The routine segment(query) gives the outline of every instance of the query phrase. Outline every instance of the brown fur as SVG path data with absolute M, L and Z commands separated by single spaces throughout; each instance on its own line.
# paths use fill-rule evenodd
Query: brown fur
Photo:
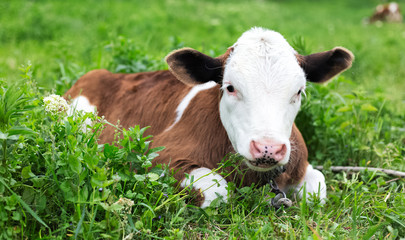
M 96 106 L 99 115 L 104 116 L 110 123 L 116 123 L 119 119 L 121 127 L 128 128 L 135 125 L 152 127 L 145 132 L 154 136 L 153 146 L 162 146 L 166 147 L 154 161 L 154 165 L 159 164 L 168 164 L 174 173 L 174 177 L 181 182 L 184 178 L 186 173 L 190 173 L 193 169 L 205 167 L 211 169 L 217 168 L 219 163 L 230 153 L 234 150 L 220 119 L 219 108 L 219 103 L 222 93 L 220 89 L 224 65 L 233 49 L 229 48 L 225 54 L 217 58 L 213 58 L 191 49 L 185 49 L 171 53 L 166 59 L 172 72 L 168 71 L 161 71 L 130 74 L 113 74 L 105 70 L 94 70 L 81 77 L 69 91 L 65 94 L 65 98 L 75 98 L 81 95 L 85 96 L 91 104 Z M 308 81 L 323 82 L 351 66 L 353 56 L 351 52 L 343 48 L 335 48 L 330 51 L 305 56 L 297 55 L 297 59 L 307 75 Z M 290 159 L 286 166 L 287 170 L 275 180 L 281 188 L 299 183 L 303 178 L 306 172 L 308 152 L 303 138 L 297 127 L 293 125 L 290 139 L 291 143 L 291 149 Z M 225 171 L 234 173 L 226 177 L 227 181 L 237 181 L 237 186 L 247 186 L 253 183 L 260 185 L 267 183 L 266 174 L 249 170 L 243 162 L 240 166 L 228 167 Z M 176 108 L 191 89 L 192 85 L 206 82 L 212 79 L 219 83 L 217 86 L 200 92 L 192 99 L 179 121 L 173 126 L 176 116 Z M 99 138 L 101 143 L 114 141 L 114 128 L 107 127 Z M 244 174 L 239 174 L 235 169 L 243 170 Z M 202 203 L 203 197 L 196 200 Z
M 113 74 L 105 70 L 95 70 L 88 73 L 78 80 L 76 84 L 66 93 L 65 97 L 74 98 L 80 95 L 86 96 L 92 105 L 97 106 L 98 115 L 105 117 L 109 122 L 116 123 L 119 119 L 121 125 L 126 128 L 139 124 L 141 127 L 152 126 L 147 133 L 154 135 L 153 146 L 166 146 L 165 150 L 161 152 L 159 157 L 155 159 L 154 164 L 170 164 L 170 168 L 174 170 L 176 179 L 180 181 L 184 178 L 184 173 L 188 173 L 194 169 L 204 167 L 211 169 L 217 168 L 219 163 L 229 153 L 234 151 L 219 117 L 219 100 L 222 93 L 219 86 L 200 92 L 193 98 L 179 122 L 169 130 L 165 131 L 173 123 L 176 116 L 175 111 L 180 102 L 189 91 L 190 87 L 177 80 L 169 71 L 162 71 L 132 74 Z M 283 174 L 277 180 L 281 186 L 298 183 L 304 176 L 307 163 L 307 150 L 303 139 L 299 131 L 294 125 L 291 137 L 292 151 L 287 171 Z M 255 183 L 260 185 L 266 183 L 261 174 L 250 170 L 244 178 L 233 174 L 228 177 L 227 181 L 236 180 L 243 181 L 242 186 L 246 186 Z M 99 142 L 112 142 L 114 134 L 114 130 L 111 126 L 103 131 Z
M 81 77 L 69 91 L 65 95 L 66 98 L 74 98 L 80 95 L 87 97 L 92 105 L 96 105 L 99 116 L 104 116 L 110 122 L 116 124 L 119 119 L 121 125 L 126 128 L 133 126 L 137 124 L 141 126 L 152 126 L 152 128 L 148 129 L 146 134 L 157 135 L 172 124 L 176 115 L 175 111 L 182 98 L 186 96 L 191 87 L 185 85 L 179 81 L 168 71 L 163 71 L 129 74 L 113 74 L 106 70 L 94 70 Z M 108 126 L 103 132 L 100 138 L 100 142 L 112 142 L 114 135 L 114 129 Z M 172 100 L 168 101 L 169 97 Z

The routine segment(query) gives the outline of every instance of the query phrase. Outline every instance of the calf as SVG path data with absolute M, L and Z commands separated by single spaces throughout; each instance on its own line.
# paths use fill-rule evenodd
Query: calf
M 399 4 L 395 2 L 389 2 L 391 3 L 383 4 L 379 4 L 376 8 L 374 14 L 370 17 L 369 22 L 373 23 L 374 22 L 380 22 L 378 21 L 387 22 L 402 22 L 402 15 L 400 9 Z
M 301 134 L 295 125 L 294 120 L 298 112 L 307 81 L 316 82 L 324 82 L 351 66 L 353 56 L 351 52 L 339 46 L 331 50 L 306 56 L 299 55 L 279 33 L 261 28 L 253 28 L 242 35 L 235 44 L 228 49 L 226 53 L 216 58 L 210 57 L 190 48 L 180 49 L 169 54 L 166 58 L 170 71 L 163 71 L 129 74 L 114 74 L 104 70 L 94 70 L 81 77 L 64 97 L 73 99 L 72 104 L 76 109 L 97 112 L 111 122 L 120 120 L 120 124 L 125 128 L 138 124 L 142 126 L 150 125 L 149 134 L 155 135 L 153 145 L 166 147 L 154 161 L 154 164 L 168 164 L 182 188 L 189 185 L 194 178 L 193 188 L 202 192 L 201 207 L 206 207 L 219 196 L 227 200 L 227 182 L 238 180 L 245 186 L 254 183 L 261 185 L 267 183 L 272 173 L 279 171 L 281 167 L 286 169 L 274 179 L 283 192 L 293 188 L 297 193 L 305 182 L 307 193 L 320 193 L 320 198 L 326 198 L 326 188 L 323 174 L 313 169 L 307 160 L 307 149 Z M 245 170 L 245 175 L 232 174 L 224 179 L 220 174 L 211 172 L 228 153 L 237 153 L 244 158 L 238 168 Z M 100 142 L 112 142 L 115 129 L 107 127 L 100 137 Z

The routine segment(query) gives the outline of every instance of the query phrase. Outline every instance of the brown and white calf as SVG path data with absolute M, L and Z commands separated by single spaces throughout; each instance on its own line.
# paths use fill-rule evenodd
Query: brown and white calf
M 267 173 L 283 165 L 287 170 L 275 179 L 280 188 L 286 191 L 293 188 L 297 193 L 305 182 L 307 192 L 319 194 L 321 199 L 326 198 L 326 189 L 324 175 L 311 167 L 307 160 L 308 153 L 304 140 L 294 123 L 307 82 L 324 82 L 351 66 L 353 56 L 351 52 L 339 46 L 331 50 L 306 56 L 299 55 L 279 33 L 261 28 L 253 28 L 242 35 L 234 45 L 230 47 L 226 53 L 216 58 L 210 57 L 190 48 L 180 49 L 169 54 L 166 59 L 171 71 L 162 71 L 127 74 L 113 74 L 106 70 L 94 70 L 80 78 L 64 97 L 73 99 L 72 106 L 78 110 L 97 112 L 113 124 L 119 120 L 122 127 L 128 127 L 138 124 L 142 126 L 151 126 L 148 133 L 154 135 L 153 145 L 167 147 L 154 162 L 159 163 L 170 164 L 170 168 L 175 170 L 175 177 L 182 187 L 189 186 L 190 179 L 199 180 L 193 183 L 194 189 L 204 192 L 201 207 L 206 207 L 219 196 L 227 201 L 227 181 L 241 180 L 243 176 L 228 176 L 225 180 L 220 174 L 211 172 L 228 153 L 237 153 L 244 158 L 241 168 L 249 169 L 243 179 L 243 185 L 249 185 L 254 182 L 259 185 L 267 183 Z M 100 138 L 101 143 L 113 141 L 114 130 L 106 127 Z M 187 179 L 185 173 L 190 174 Z
M 381 21 L 386 22 L 402 22 L 402 16 L 400 8 L 398 3 L 394 2 L 389 2 L 391 3 L 384 4 L 380 4 L 376 7 L 375 11 L 371 17 L 370 16 L 369 22 L 373 23 Z

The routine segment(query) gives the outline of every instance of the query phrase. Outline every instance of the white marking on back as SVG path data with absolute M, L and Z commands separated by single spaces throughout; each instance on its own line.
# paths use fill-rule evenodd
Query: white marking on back
M 397 3 L 391 2 L 393 3 L 390 3 L 388 7 L 390 12 L 392 13 L 396 13 L 398 11 L 399 7 Z
M 85 97 L 83 96 L 79 96 L 72 101 L 69 107 L 68 114 L 68 116 L 72 116 L 76 113 L 74 112 L 82 111 L 86 112 L 95 113 L 96 109 L 96 107 L 95 106 L 90 104 L 89 100 Z M 86 119 L 84 122 L 84 123 L 81 128 L 83 132 L 86 132 L 87 130 L 87 125 L 91 125 L 91 121 L 90 119 Z
M 69 116 L 73 115 L 74 112 L 77 111 L 91 112 L 94 113 L 95 111 L 95 106 L 90 104 L 89 100 L 85 97 L 84 96 L 80 96 L 76 98 L 75 98 L 70 105 L 70 107 L 68 113 Z
M 217 194 L 222 197 L 223 201 L 227 202 L 227 194 L 228 192 L 226 188 L 227 184 L 226 180 L 218 174 L 207 168 L 199 168 L 194 170 L 189 173 L 189 177 L 184 179 L 181 183 L 181 187 L 185 188 L 185 187 L 190 185 L 192 183 L 194 188 L 203 192 L 204 197 L 204 201 L 201 206 L 201 208 L 205 208 L 209 206 L 213 200 L 218 198 Z
M 190 103 L 193 98 L 200 92 L 204 90 L 206 90 L 212 88 L 218 84 L 213 81 L 211 81 L 206 83 L 198 85 L 195 85 L 189 92 L 182 100 L 176 109 L 176 118 L 173 124 L 164 131 L 166 131 L 170 130 L 175 124 L 179 122 L 184 112 Z

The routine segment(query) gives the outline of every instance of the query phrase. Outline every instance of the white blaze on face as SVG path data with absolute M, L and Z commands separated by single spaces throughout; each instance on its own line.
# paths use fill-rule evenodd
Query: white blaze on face
M 306 80 L 305 75 L 297 60 L 295 51 L 279 33 L 259 28 L 254 28 L 241 36 L 233 47 L 233 51 L 227 61 L 224 71 L 223 84 L 222 88 L 224 92 L 220 104 L 221 119 L 235 150 L 249 160 L 258 159 L 252 155 L 251 146 L 252 141 L 257 143 L 268 142 L 275 142 L 286 145 L 286 151 L 282 160 L 277 163 L 282 166 L 288 162 L 291 147 L 289 140 L 294 120 L 300 107 L 301 95 L 305 88 Z M 265 171 L 275 167 L 266 168 L 254 166 L 248 162 L 248 166 L 257 171 Z

